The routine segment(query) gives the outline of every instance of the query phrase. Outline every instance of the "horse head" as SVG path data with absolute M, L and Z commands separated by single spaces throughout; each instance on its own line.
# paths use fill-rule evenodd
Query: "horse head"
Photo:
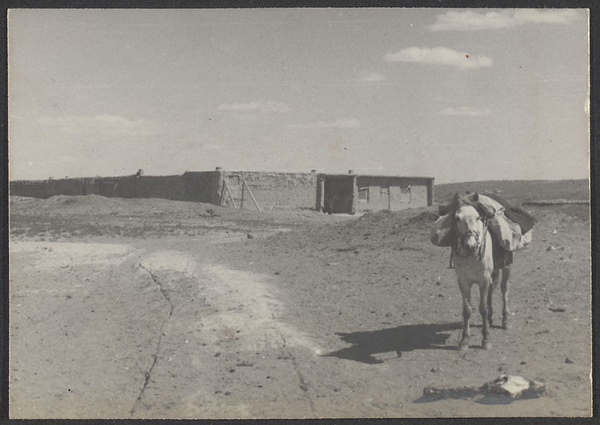
M 459 206 L 454 214 L 456 224 L 457 246 L 459 254 L 464 251 L 468 255 L 474 255 L 480 251 L 481 245 L 484 241 L 486 227 L 485 216 L 482 216 L 477 206 L 470 203 L 465 203 Z
M 494 214 L 494 211 L 490 211 L 480 200 L 479 194 L 470 192 L 459 192 L 454 195 L 452 200 L 448 205 L 439 205 L 439 214 L 442 220 L 441 224 L 433 228 L 430 236 L 432 243 L 438 246 L 450 246 L 458 248 L 458 254 L 468 252 L 472 248 L 462 249 L 463 243 L 471 246 L 475 242 L 483 242 L 483 239 L 477 240 L 468 240 L 467 236 L 482 235 L 485 222 L 487 218 L 491 218 Z M 467 218 L 471 216 L 476 217 L 482 217 L 479 221 L 471 220 Z M 464 223 L 459 225 L 459 221 Z

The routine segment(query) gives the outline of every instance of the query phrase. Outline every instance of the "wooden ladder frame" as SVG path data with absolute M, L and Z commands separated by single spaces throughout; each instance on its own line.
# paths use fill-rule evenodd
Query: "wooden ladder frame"
M 235 209 L 237 205 L 234 199 L 234 197 L 230 188 L 226 181 L 227 180 L 223 180 L 223 184 L 221 192 L 220 201 L 219 205 L 222 206 L 228 195 Z M 244 208 L 243 207 L 245 190 L 247 190 L 252 200 L 258 211 L 262 213 L 262 211 L 255 198 L 248 184 L 244 179 L 240 179 L 242 182 L 242 191 L 240 205 L 240 209 Z

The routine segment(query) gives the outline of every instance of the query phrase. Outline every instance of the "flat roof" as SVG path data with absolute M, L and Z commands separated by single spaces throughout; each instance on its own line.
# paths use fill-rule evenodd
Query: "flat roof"
M 405 179 L 412 179 L 431 180 L 435 180 L 435 177 L 419 176 L 405 176 L 383 175 L 359 174 L 337 174 L 319 173 L 318 176 L 331 177 L 359 177 L 378 178 L 382 178 Z

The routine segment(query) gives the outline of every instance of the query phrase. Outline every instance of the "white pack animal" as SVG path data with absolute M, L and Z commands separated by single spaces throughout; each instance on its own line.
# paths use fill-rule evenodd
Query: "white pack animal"
M 466 204 L 458 209 L 455 214 L 458 244 L 453 249 L 453 260 L 463 304 L 463 326 L 462 335 L 459 345 L 459 350 L 467 350 L 470 333 L 470 318 L 472 309 L 471 296 L 472 285 L 476 283 L 479 287 L 479 309 L 482 319 L 482 349 L 490 349 L 489 328 L 492 324 L 493 309 L 492 304 L 492 295 L 499 282 L 499 273 L 502 272 L 501 290 L 503 303 L 502 316 L 502 326 L 505 330 L 510 327 L 509 320 L 508 297 L 508 286 L 510 274 L 510 266 L 499 269 L 494 269 L 493 252 L 493 242 L 485 218 L 482 218 L 474 206 Z
M 510 326 L 509 319 L 508 298 L 510 267 L 512 260 L 512 251 L 522 249 L 532 241 L 530 231 L 534 221 L 531 216 L 524 218 L 531 219 L 523 236 L 519 224 L 509 221 L 503 214 L 503 207 L 498 204 L 498 208 L 490 209 L 490 198 L 476 194 L 467 196 L 455 195 L 453 203 L 448 207 L 443 208 L 446 214 L 436 222 L 430 236 L 432 242 L 439 246 L 452 246 L 452 259 L 462 297 L 463 323 L 462 337 L 459 343 L 459 351 L 467 350 L 470 333 L 470 318 L 472 310 L 471 291 L 474 284 L 479 286 L 479 309 L 482 319 L 482 349 L 491 349 L 489 330 L 492 324 L 493 312 L 492 304 L 493 292 L 500 282 L 500 274 L 502 274 L 501 287 L 503 305 L 502 314 L 502 328 L 507 330 Z M 523 210 L 514 209 L 520 214 L 527 215 Z M 505 229 L 505 223 L 510 223 L 510 231 Z M 503 255 L 508 255 L 508 261 L 502 261 Z M 489 229 L 496 231 L 494 238 Z M 503 228 L 500 234 L 498 224 Z M 494 250 L 498 250 L 494 256 Z

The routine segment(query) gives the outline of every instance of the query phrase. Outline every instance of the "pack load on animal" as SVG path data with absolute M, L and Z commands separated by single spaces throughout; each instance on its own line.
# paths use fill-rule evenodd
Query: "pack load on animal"
M 463 194 L 457 193 L 450 205 L 440 207 L 440 216 L 431 230 L 430 239 L 436 246 L 451 246 L 450 267 L 455 269 L 462 299 L 463 315 L 463 328 L 458 348 L 462 353 L 469 348 L 470 326 L 470 317 L 473 310 L 471 303 L 471 288 L 475 283 L 479 288 L 480 299 L 479 309 L 482 319 L 482 348 L 486 350 L 491 348 L 490 331 L 493 321 L 493 290 L 499 285 L 502 292 L 502 329 L 510 328 L 508 301 L 508 293 L 510 274 L 510 266 L 513 260 L 513 253 L 528 246 L 532 240 L 531 233 L 535 220 L 526 212 L 517 208 L 513 208 L 503 199 L 495 195 Z
M 444 247 L 455 247 L 457 243 L 456 226 L 454 214 L 460 206 L 466 202 L 474 206 L 486 222 L 495 246 L 502 248 L 507 254 L 524 249 L 532 242 L 532 229 L 536 220 L 528 213 L 522 209 L 510 206 L 507 201 L 495 194 L 488 194 L 468 193 L 464 195 L 457 193 L 453 201 L 448 205 L 439 207 L 440 218 L 434 223 L 430 233 L 430 240 L 434 245 Z M 495 261 L 503 262 L 506 266 L 512 262 L 512 256 L 508 255 L 501 256 L 497 255 Z

